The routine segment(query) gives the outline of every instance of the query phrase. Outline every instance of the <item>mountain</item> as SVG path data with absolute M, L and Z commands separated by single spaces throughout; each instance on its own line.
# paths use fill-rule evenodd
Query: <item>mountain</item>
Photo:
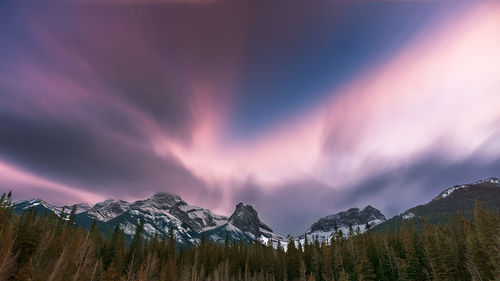
M 261 222 L 255 209 L 250 205 L 245 205 L 240 202 L 236 207 L 234 212 L 229 219 L 228 223 L 230 223 L 242 231 L 250 233 L 257 237 L 262 234 L 262 231 L 273 232 L 268 226 Z
M 64 208 L 65 213 L 70 213 L 73 208 L 75 208 L 75 214 L 79 214 L 90 210 L 91 206 L 86 203 L 80 203 L 72 205 L 63 206 L 61 207 L 55 206 L 43 200 L 39 199 L 30 199 L 26 200 L 19 201 L 14 204 L 14 211 L 19 214 L 20 214 L 26 210 L 33 208 L 38 214 L 53 213 L 57 215 L 60 215 Z
M 240 202 L 236 207 L 234 212 L 224 224 L 216 228 L 210 230 L 205 233 L 208 239 L 218 242 L 223 242 L 227 234 L 229 239 L 234 240 L 253 241 L 257 240 L 265 244 L 272 243 L 275 247 L 279 243 L 286 244 L 286 238 L 274 233 L 272 229 L 261 221 L 256 210 L 250 205 L 245 205 Z
M 371 227 L 373 227 L 381 223 L 386 221 L 385 216 L 377 209 L 369 205 L 361 210 L 358 208 L 352 208 L 346 211 L 327 216 L 321 218 L 311 225 L 304 235 L 298 238 L 303 244 L 306 234 L 309 241 L 318 240 L 319 242 L 328 241 L 340 230 L 344 236 L 350 235 L 349 234 L 351 227 L 354 232 L 359 228 L 360 232 L 364 232 L 367 224 Z
M 124 204 L 120 203 L 120 208 L 113 218 L 107 217 L 106 225 L 110 228 L 114 228 L 117 225 L 124 230 L 125 234 L 129 237 L 133 236 L 135 232 L 135 228 L 141 219 L 144 219 L 145 233 L 150 237 L 156 234 L 166 236 L 171 225 L 174 231 L 174 235 L 177 242 L 188 245 L 198 243 L 202 232 L 219 226 L 223 224 L 227 221 L 227 217 L 215 214 L 213 214 L 210 210 L 195 206 L 189 205 L 183 200 L 179 196 L 165 193 L 156 193 L 152 197 L 129 204 Z
M 71 206 L 59 207 L 52 205 L 41 199 L 34 199 L 19 201 L 14 204 L 14 211 L 19 214 L 32 208 L 39 214 L 51 214 L 59 215 L 64 211 L 67 215 L 75 206 L 76 214 L 76 223 L 83 227 L 88 229 L 95 221 L 99 229 L 105 233 L 111 231 L 117 226 L 124 230 L 127 239 L 131 239 L 140 220 L 144 220 L 145 234 L 148 237 L 167 235 L 171 225 L 175 238 L 179 244 L 189 245 L 198 244 L 203 234 L 208 240 L 223 243 L 227 237 L 231 240 L 244 241 L 248 242 L 257 240 L 266 244 L 271 244 L 275 247 L 279 245 L 286 249 L 287 239 L 277 234 L 259 218 L 258 212 L 250 205 L 246 205 L 242 203 L 237 204 L 232 215 L 228 217 L 216 214 L 207 209 L 190 205 L 177 195 L 165 193 L 157 193 L 144 200 L 139 200 L 131 203 L 121 200 L 112 199 L 100 202 L 92 206 L 82 203 Z M 382 231 L 393 230 L 401 226 L 404 221 L 412 219 L 418 228 L 423 217 L 433 224 L 444 222 L 455 216 L 458 211 L 471 218 L 475 200 L 479 201 L 482 205 L 496 212 L 500 212 L 500 180 L 496 178 L 490 178 L 481 181 L 449 187 L 440 193 L 428 203 L 414 207 L 388 220 L 381 212 L 372 206 L 368 206 L 363 209 L 354 208 L 321 218 L 312 224 L 304 234 L 295 239 L 296 243 L 303 243 L 307 235 L 307 240 L 329 241 L 336 231 L 341 231 L 344 236 L 348 236 L 350 228 L 364 232 L 367 223 L 374 231 Z
M 129 207 L 129 203 L 123 200 L 109 199 L 98 203 L 88 210 L 88 215 L 98 220 L 106 222 L 115 217 L 120 215 L 130 209 Z
M 490 178 L 478 181 L 467 184 L 456 185 L 445 189 L 435 197 L 428 203 L 411 208 L 396 216 L 376 226 L 373 230 L 382 231 L 393 230 L 400 227 L 403 222 L 412 219 L 414 223 L 417 227 L 421 227 L 422 219 L 426 219 L 431 224 L 435 224 L 447 221 L 459 212 L 468 217 L 472 217 L 475 201 L 477 201 L 485 207 L 496 212 L 500 212 L 500 180 L 497 178 Z
M 18 214 L 20 214 L 27 210 L 32 209 L 38 213 L 39 214 L 48 214 L 53 213 L 57 215 L 61 214 L 62 207 L 56 207 L 50 204 L 43 200 L 39 199 L 27 199 L 29 200 L 24 200 L 14 203 L 14 212 Z
M 19 214 L 33 207 L 40 214 L 53 213 L 60 216 L 64 207 L 66 214 L 76 206 L 76 223 L 83 227 L 88 229 L 95 220 L 99 229 L 106 233 L 113 230 L 117 225 L 124 231 L 127 239 L 131 239 L 140 220 L 144 220 L 145 235 L 149 237 L 167 235 L 170 227 L 172 225 L 176 241 L 181 244 L 190 245 L 199 243 L 204 232 L 208 240 L 224 242 L 226 235 L 232 240 L 253 241 L 257 239 L 265 243 L 271 238 L 275 243 L 285 239 L 276 234 L 265 224 L 259 218 L 256 210 L 250 205 L 238 204 L 230 217 L 215 214 L 211 211 L 197 206 L 188 205 L 182 198 L 176 195 L 165 193 L 157 193 L 149 198 L 131 203 L 121 200 L 112 199 L 97 203 L 92 207 L 84 203 L 62 207 L 56 207 L 40 199 L 34 199 L 19 201 L 14 204 L 14 211 Z

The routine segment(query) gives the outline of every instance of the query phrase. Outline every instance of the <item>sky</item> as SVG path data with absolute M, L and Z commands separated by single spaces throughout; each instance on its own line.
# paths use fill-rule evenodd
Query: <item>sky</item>
M 82 202 L 95 203 L 112 197 L 132 201 L 148 197 L 157 192 L 176 193 L 189 203 L 207 208 L 221 214 L 230 215 L 238 202 L 253 204 L 264 222 L 280 234 L 300 234 L 317 219 L 352 207 L 375 206 L 388 217 L 430 200 L 448 186 L 500 175 L 500 17 L 500 4 L 496 1 L 318 1 L 126 0 L 8 1 L 0 3 L 0 192 L 12 190 L 15 199 L 39 198 L 60 205 Z

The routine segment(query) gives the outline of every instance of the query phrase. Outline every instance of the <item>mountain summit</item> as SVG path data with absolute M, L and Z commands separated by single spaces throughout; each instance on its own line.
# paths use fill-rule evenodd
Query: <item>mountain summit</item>
M 240 202 L 236 207 L 235 211 L 230 217 L 228 221 L 230 223 L 244 232 L 252 233 L 257 238 L 261 232 L 261 229 L 269 232 L 273 232 L 270 227 L 261 222 L 257 212 L 251 205 L 245 205 Z
M 286 244 L 286 239 L 283 237 L 273 232 L 272 229 L 261 221 L 256 210 L 250 205 L 246 205 L 240 202 L 240 203 L 236 205 L 235 210 L 226 223 L 216 228 L 210 230 L 206 232 L 207 238 L 217 242 L 223 242 L 227 236 L 230 240 L 259 241 L 262 243 L 267 244 L 271 243 L 275 248 L 279 242 L 282 246 Z
M 306 232 L 301 238 L 307 235 L 308 240 L 329 241 L 336 232 L 341 231 L 343 235 L 348 235 L 350 229 L 356 230 L 358 227 L 362 233 L 364 232 L 367 223 L 371 227 L 386 221 L 385 216 L 377 209 L 369 205 L 361 210 L 358 208 L 352 208 L 342 212 L 320 218 L 319 220 L 312 224 Z
M 123 200 L 108 199 L 102 202 L 97 203 L 87 211 L 88 215 L 100 221 L 104 221 L 105 222 L 109 220 L 122 214 L 130 209 L 130 204 Z

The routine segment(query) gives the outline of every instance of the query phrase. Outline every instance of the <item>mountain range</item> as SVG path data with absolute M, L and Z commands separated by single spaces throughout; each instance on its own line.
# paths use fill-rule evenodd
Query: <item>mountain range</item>
M 169 227 L 173 228 L 175 240 L 180 244 L 191 245 L 199 243 L 203 233 L 208 240 L 222 243 L 227 239 L 248 242 L 258 240 L 262 243 L 285 247 L 289 239 L 276 233 L 260 219 L 258 213 L 252 206 L 241 203 L 237 204 L 233 213 L 228 217 L 216 214 L 208 209 L 190 205 L 177 195 L 165 193 L 157 193 L 144 200 L 140 200 L 130 203 L 123 200 L 112 199 L 97 203 L 93 206 L 84 203 L 61 207 L 55 206 L 41 199 L 32 199 L 19 201 L 14 203 L 14 211 L 19 214 L 32 208 L 39 214 L 48 214 L 52 213 L 59 216 L 63 213 L 68 214 L 74 207 L 75 211 L 75 222 L 84 228 L 89 228 L 95 222 L 98 228 L 105 233 L 111 231 L 117 226 L 121 228 L 128 240 L 134 235 L 136 226 L 140 220 L 144 220 L 145 234 L 150 237 L 157 235 L 168 235 Z M 447 188 L 428 203 L 411 208 L 398 215 L 388 219 L 376 208 L 369 206 L 362 209 L 352 208 L 342 212 L 320 218 L 307 229 L 304 234 L 294 238 L 297 243 L 303 243 L 306 238 L 309 240 L 328 241 L 336 235 L 346 236 L 364 232 L 368 228 L 378 231 L 392 230 L 408 220 L 413 220 L 418 224 L 424 218 L 431 223 L 437 223 L 445 221 L 460 211 L 467 216 L 471 215 L 476 200 L 496 212 L 500 212 L 500 180 L 495 177 L 467 184 L 458 185 Z

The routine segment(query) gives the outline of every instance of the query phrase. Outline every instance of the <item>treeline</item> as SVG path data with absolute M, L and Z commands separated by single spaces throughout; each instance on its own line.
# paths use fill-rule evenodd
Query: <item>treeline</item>
M 0 199 L 0 280 L 147 280 L 218 281 L 241 280 L 248 281 L 273 280 L 327 281 L 339 280 L 500 280 L 500 216 L 492 213 L 476 204 L 473 221 L 466 219 L 460 215 L 448 224 L 434 226 L 424 223 L 423 231 L 417 231 L 411 222 L 402 226 L 398 232 L 380 234 L 369 231 L 356 236 L 352 231 L 349 238 L 344 238 L 340 233 L 328 243 L 309 241 L 297 247 L 291 239 L 287 251 L 256 243 L 242 243 L 228 240 L 223 244 L 208 243 L 203 236 L 199 246 L 187 248 L 177 246 L 170 229 L 170 236 L 144 239 L 142 233 L 144 229 L 143 221 L 138 225 L 135 236 L 130 243 L 125 243 L 123 231 L 117 228 L 105 237 L 94 225 L 90 230 L 84 230 L 74 224 L 74 212 L 67 216 L 39 215 L 31 209 L 19 216 L 13 214 L 10 195 L 4 195 Z

